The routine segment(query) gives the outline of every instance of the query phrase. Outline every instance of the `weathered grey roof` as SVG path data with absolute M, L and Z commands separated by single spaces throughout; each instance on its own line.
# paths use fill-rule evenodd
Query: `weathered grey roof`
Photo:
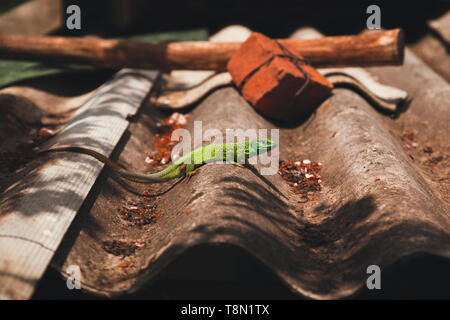
M 115 296 L 136 291 L 163 276 L 179 256 L 193 248 L 215 244 L 214 250 L 230 258 L 229 246 L 238 247 L 267 267 L 296 294 L 312 298 L 342 298 L 353 294 L 365 284 L 367 266 L 375 264 L 385 268 L 407 257 L 422 253 L 450 258 L 450 229 L 448 163 L 448 134 L 450 89 L 447 82 L 408 50 L 402 67 L 369 68 L 382 82 L 407 91 L 411 99 L 407 108 L 394 119 L 376 110 L 359 95 L 347 89 L 335 89 L 332 97 L 325 101 L 308 120 L 295 126 L 280 128 L 280 160 L 310 160 L 322 162 L 322 187 L 317 200 L 302 203 L 280 176 L 268 176 L 264 179 L 245 169 L 232 166 L 206 165 L 189 181 L 179 184 L 161 197 L 144 199 L 125 190 L 106 170 L 99 177 L 56 253 L 53 264 L 65 270 L 71 265 L 80 265 L 84 289 L 98 295 Z M 203 130 L 210 128 L 227 129 L 276 128 L 275 124 L 262 117 L 241 97 L 233 86 L 215 90 L 191 110 L 187 129 L 192 131 L 194 120 L 203 120 Z M 155 133 L 157 120 L 167 116 L 149 103 L 143 105 L 111 157 L 134 171 L 151 171 L 144 161 L 147 152 L 152 149 L 152 137 Z M 137 203 L 154 204 L 163 216 L 154 223 L 138 227 L 131 225 L 120 217 L 118 209 Z M 102 242 L 115 239 L 132 240 L 141 245 L 135 254 L 125 260 L 102 249 Z M 401 138 L 404 130 L 417 130 L 418 147 L 406 149 Z M 134 186 L 138 191 L 158 192 L 167 188 L 167 184 L 148 187 Z M 196 256 L 193 265 L 215 265 L 209 261 L 211 256 Z M 426 144 L 431 144 L 433 152 L 430 156 L 421 151 Z M 132 261 L 132 266 L 125 269 L 117 266 L 126 261 Z M 439 156 L 443 158 L 432 166 L 429 160 Z M 210 274 L 220 279 L 220 269 Z M 243 267 L 229 262 L 236 269 Z
M 2 194 L 0 224 L 0 252 L 2 267 L 0 278 L 0 298 L 21 299 L 30 296 L 34 290 L 34 285 L 42 276 L 72 221 L 101 171 L 103 165 L 93 159 L 80 154 L 75 154 L 71 157 L 64 159 L 60 157 L 47 158 L 45 163 L 39 159 L 27 168 L 20 179 L 7 188 Z M 71 118 L 54 139 L 49 140 L 46 147 L 77 146 L 86 146 L 109 157 L 128 126 L 127 116 L 135 114 L 150 88 L 157 72 L 141 72 L 124 69 L 103 86 L 80 108 L 73 114 Z M 122 94 L 126 89 L 128 96 Z

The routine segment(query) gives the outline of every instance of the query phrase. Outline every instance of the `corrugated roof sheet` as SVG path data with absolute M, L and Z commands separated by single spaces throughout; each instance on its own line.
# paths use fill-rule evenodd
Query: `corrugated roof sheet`
M 342 298 L 353 294 L 366 283 L 368 266 L 375 264 L 384 268 L 420 252 L 450 258 L 450 235 L 448 157 L 448 134 L 450 89 L 447 82 L 408 50 L 402 67 L 369 68 L 371 72 L 380 78 L 381 82 L 405 90 L 410 94 L 411 101 L 395 119 L 379 112 L 358 94 L 346 89 L 335 89 L 333 96 L 326 100 L 308 120 L 295 126 L 280 128 L 280 159 L 299 161 L 306 159 L 322 163 L 322 187 L 315 200 L 306 202 L 293 192 L 279 175 L 261 177 L 248 170 L 232 166 L 206 165 L 188 182 L 180 183 L 161 197 L 143 199 L 124 189 L 105 170 L 100 176 L 56 254 L 53 263 L 65 270 L 71 265 L 80 265 L 84 289 L 98 295 L 115 296 L 136 291 L 163 276 L 178 257 L 194 248 L 214 244 L 213 250 L 224 253 L 230 245 L 241 249 L 267 267 L 297 295 L 313 298 Z M 202 120 L 204 131 L 210 128 L 224 129 L 277 128 L 274 124 L 255 112 L 233 87 L 217 89 L 189 111 L 190 118 L 186 128 L 192 132 L 194 120 Z M 153 147 L 151 138 L 157 131 L 157 122 L 167 115 L 148 103 L 144 105 L 111 157 L 134 171 L 152 171 L 144 161 L 146 155 Z M 132 206 L 146 206 L 163 215 L 152 224 L 137 225 L 123 219 L 119 209 Z M 105 242 L 113 240 L 136 244 L 139 248 L 126 257 L 112 254 L 104 249 Z M 138 191 L 148 190 L 152 193 L 167 189 L 167 184 L 149 187 L 135 186 Z M 210 264 L 211 256 L 196 256 L 193 265 Z M 413 132 L 416 144 L 411 145 L 405 138 L 405 132 Z M 209 275 L 220 278 L 220 268 Z M 241 268 L 238 261 L 229 263 L 237 269 Z M 431 147 L 432 152 L 425 152 L 424 147 Z

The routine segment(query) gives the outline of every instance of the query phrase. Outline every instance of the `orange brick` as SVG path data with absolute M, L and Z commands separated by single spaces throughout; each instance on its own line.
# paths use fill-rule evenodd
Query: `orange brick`
M 294 120 L 308 115 L 324 100 L 330 95 L 333 85 L 324 77 L 312 67 L 300 61 L 300 63 L 310 77 L 310 83 L 297 98 L 295 94 L 305 82 L 305 77 L 292 60 L 284 57 L 276 57 L 263 66 L 247 80 L 242 88 L 241 93 L 246 100 L 254 106 L 261 113 L 271 118 L 285 120 Z M 229 62 L 227 67 L 235 84 L 238 88 L 246 76 L 266 60 L 275 54 L 286 54 L 275 41 L 259 33 L 255 32 L 243 43 Z M 304 59 L 295 50 L 287 45 L 283 45 L 299 58 Z

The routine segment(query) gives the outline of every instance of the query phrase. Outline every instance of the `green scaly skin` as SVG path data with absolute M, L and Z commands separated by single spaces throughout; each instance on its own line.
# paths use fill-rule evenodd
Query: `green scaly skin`
M 199 167 L 207 163 L 225 161 L 238 166 L 249 165 L 248 159 L 259 154 L 266 152 L 276 147 L 275 143 L 268 139 L 254 139 L 249 141 L 236 143 L 214 144 L 199 148 L 184 156 L 167 168 L 159 172 L 151 174 L 139 174 L 123 170 L 121 167 L 98 152 L 86 148 L 78 147 L 61 147 L 42 151 L 39 153 L 58 152 L 75 152 L 89 155 L 104 163 L 120 176 L 128 180 L 145 184 L 165 182 L 172 179 L 192 176 Z
M 266 152 L 276 147 L 275 143 L 268 139 L 254 139 L 249 141 L 236 143 L 214 144 L 198 148 L 184 156 L 167 168 L 159 172 L 151 174 L 140 174 L 123 171 L 118 172 L 119 175 L 128 180 L 147 184 L 164 182 L 175 178 L 186 177 L 190 177 L 200 167 L 205 164 L 214 162 L 225 161 L 238 166 L 249 165 L 248 159 L 259 154 Z

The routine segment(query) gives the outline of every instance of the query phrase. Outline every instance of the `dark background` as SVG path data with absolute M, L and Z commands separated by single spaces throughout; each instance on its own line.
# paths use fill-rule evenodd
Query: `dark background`
M 357 33 L 366 28 L 366 10 L 368 5 L 375 4 L 380 5 L 382 28 L 387 29 L 401 27 L 406 31 L 406 37 L 407 43 L 413 41 L 422 35 L 427 30 L 426 21 L 437 17 L 450 8 L 450 1 L 446 0 L 414 1 L 405 1 L 401 0 L 391 1 L 294 1 L 280 0 L 276 1 L 262 0 L 257 1 L 241 0 L 214 1 L 202 0 L 181 1 L 171 0 L 159 1 L 137 0 L 65 0 L 65 7 L 71 4 L 78 4 L 82 10 L 82 31 L 59 30 L 58 34 L 75 35 L 87 34 L 114 35 L 120 35 L 205 28 L 212 34 L 231 24 L 239 24 L 272 37 L 286 37 L 300 26 L 313 26 L 326 35 L 351 34 Z
M 54 34 L 73 36 L 93 34 L 109 37 L 197 29 L 206 29 L 210 35 L 231 24 L 239 24 L 272 37 L 287 37 L 300 26 L 313 26 L 326 35 L 355 34 L 366 28 L 366 9 L 369 4 L 376 4 L 380 6 L 382 28 L 388 29 L 400 27 L 405 30 L 407 43 L 412 43 L 430 31 L 426 22 L 441 15 L 450 8 L 450 2 L 442 0 L 424 1 L 275 1 L 262 0 L 258 1 L 239 0 L 215 1 L 199 0 L 189 1 L 103 0 L 99 1 L 81 0 L 67 0 L 65 5 L 78 4 L 82 11 L 82 31 L 70 31 L 63 27 Z M 238 259 L 242 269 L 241 278 L 232 281 L 212 280 L 183 280 L 159 279 L 146 288 L 126 298 L 157 298 L 161 299 L 192 298 L 208 298 L 223 299 L 229 297 L 237 298 L 264 299 L 276 297 L 280 299 L 299 299 L 300 297 L 292 292 L 275 276 L 255 259 L 235 248 L 223 249 L 219 253 L 206 246 L 192 249 L 181 256 L 169 267 L 175 275 L 180 267 L 184 272 L 200 268 L 196 261 L 205 261 L 204 256 L 217 256 L 207 261 L 219 261 L 213 265 L 204 265 L 205 270 L 226 265 L 226 256 Z M 382 270 L 382 290 L 369 290 L 364 288 L 349 299 L 450 299 L 450 273 L 450 262 L 444 258 L 416 255 Z M 53 298 L 95 298 L 77 290 L 69 291 L 57 271 L 50 267 L 37 289 L 34 298 L 38 299 Z M 227 272 L 225 266 L 221 271 Z
M 443 14 L 450 6 L 450 2 L 445 0 L 421 1 L 272 1 L 263 0 L 257 1 L 240 0 L 212 1 L 203 0 L 183 1 L 165 0 L 161 1 L 135 0 L 64 0 L 63 9 L 72 4 L 80 5 L 82 13 L 82 31 L 68 30 L 64 26 L 52 34 L 69 36 L 98 35 L 108 37 L 198 29 L 206 29 L 210 35 L 231 24 L 239 24 L 272 37 L 287 37 L 298 28 L 304 26 L 313 26 L 326 35 L 355 34 L 366 28 L 366 7 L 371 4 L 378 4 L 381 9 L 381 23 L 383 28 L 388 29 L 400 27 L 405 30 L 407 43 L 412 43 L 430 31 L 426 22 Z M 141 291 L 126 298 L 160 298 L 164 299 L 181 298 L 246 298 L 261 299 L 265 298 L 298 299 L 286 286 L 259 262 L 235 248 L 222 250 L 215 259 L 206 259 L 225 265 L 227 255 L 239 260 L 239 264 L 243 266 L 241 278 L 234 281 L 213 280 L 209 281 L 160 279 Z M 400 299 L 450 299 L 450 262 L 443 258 L 419 255 L 400 262 L 393 267 L 382 269 L 382 287 L 380 291 L 363 289 L 351 298 Z M 40 282 L 33 299 L 95 298 L 81 291 L 69 291 L 57 270 L 50 267 Z M 177 273 L 177 268 L 192 269 L 199 268 L 193 261 L 206 255 L 210 257 L 218 253 L 207 247 L 195 248 L 179 257 L 171 267 L 173 275 Z M 2 0 L 2 5 L 18 3 L 16 1 Z M 204 268 L 214 268 L 218 265 L 205 265 Z M 64 22 L 67 16 L 66 12 L 61 12 Z

